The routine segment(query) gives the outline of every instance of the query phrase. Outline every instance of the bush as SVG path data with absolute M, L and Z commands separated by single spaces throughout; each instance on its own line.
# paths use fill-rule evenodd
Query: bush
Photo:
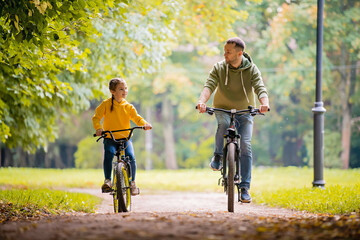
M 78 148 L 75 154 L 75 164 L 76 168 L 102 168 L 103 156 L 103 146 L 102 142 L 96 142 L 95 138 L 89 136 L 80 141 L 78 145 Z

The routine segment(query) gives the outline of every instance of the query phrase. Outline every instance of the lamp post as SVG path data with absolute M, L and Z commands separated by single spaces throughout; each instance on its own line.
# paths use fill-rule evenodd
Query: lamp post
M 312 110 L 314 117 L 314 176 L 313 187 L 319 187 L 323 188 L 325 186 L 325 182 L 323 178 L 323 170 L 324 162 L 323 158 L 324 152 L 324 114 L 327 110 L 323 107 L 322 96 L 322 61 L 323 39 L 323 8 L 324 4 L 323 0 L 318 0 L 317 17 L 317 38 L 316 61 L 316 89 L 315 106 Z

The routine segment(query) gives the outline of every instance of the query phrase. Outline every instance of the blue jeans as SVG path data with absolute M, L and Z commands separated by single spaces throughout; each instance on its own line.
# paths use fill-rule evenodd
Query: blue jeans
M 111 179 L 112 168 L 112 164 L 114 156 L 114 155 L 119 144 L 114 142 L 112 139 L 106 138 L 105 138 L 103 144 L 104 142 L 104 159 L 103 164 L 105 179 Z M 125 150 L 125 157 L 129 157 L 131 168 L 132 181 L 135 181 L 136 167 L 136 163 L 132 141 L 131 138 L 126 144 L 127 146 Z
M 252 136 L 253 126 L 253 117 L 249 114 L 245 114 L 243 115 L 236 115 L 235 122 L 236 128 L 241 137 L 240 142 L 240 148 L 241 152 L 240 161 L 240 172 L 241 178 L 240 187 L 244 187 L 250 189 L 251 176 L 252 160 L 251 140 Z M 230 124 L 230 118 L 229 114 L 220 112 L 215 112 L 216 117 L 218 124 L 218 126 L 215 137 L 215 149 L 214 154 L 223 155 L 224 137 Z

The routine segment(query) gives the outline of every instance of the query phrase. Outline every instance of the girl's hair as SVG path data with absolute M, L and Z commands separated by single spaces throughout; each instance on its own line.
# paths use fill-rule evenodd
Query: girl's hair
M 126 81 L 124 79 L 120 78 L 114 78 L 110 80 L 109 85 L 109 90 L 116 91 L 116 86 L 121 83 L 126 83 Z M 112 93 L 112 96 L 111 109 L 109 110 L 113 111 L 113 104 L 114 96 Z

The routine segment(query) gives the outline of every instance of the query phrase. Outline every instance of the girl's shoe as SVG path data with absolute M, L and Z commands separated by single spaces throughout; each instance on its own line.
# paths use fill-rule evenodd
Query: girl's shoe
M 136 183 L 133 181 L 131 184 L 131 195 L 133 196 L 141 194 L 140 193 L 140 191 L 138 187 L 137 189 Z
M 112 191 L 111 186 L 112 188 L 111 184 L 111 180 L 109 179 L 105 179 L 104 184 L 102 186 L 102 193 L 107 193 Z

